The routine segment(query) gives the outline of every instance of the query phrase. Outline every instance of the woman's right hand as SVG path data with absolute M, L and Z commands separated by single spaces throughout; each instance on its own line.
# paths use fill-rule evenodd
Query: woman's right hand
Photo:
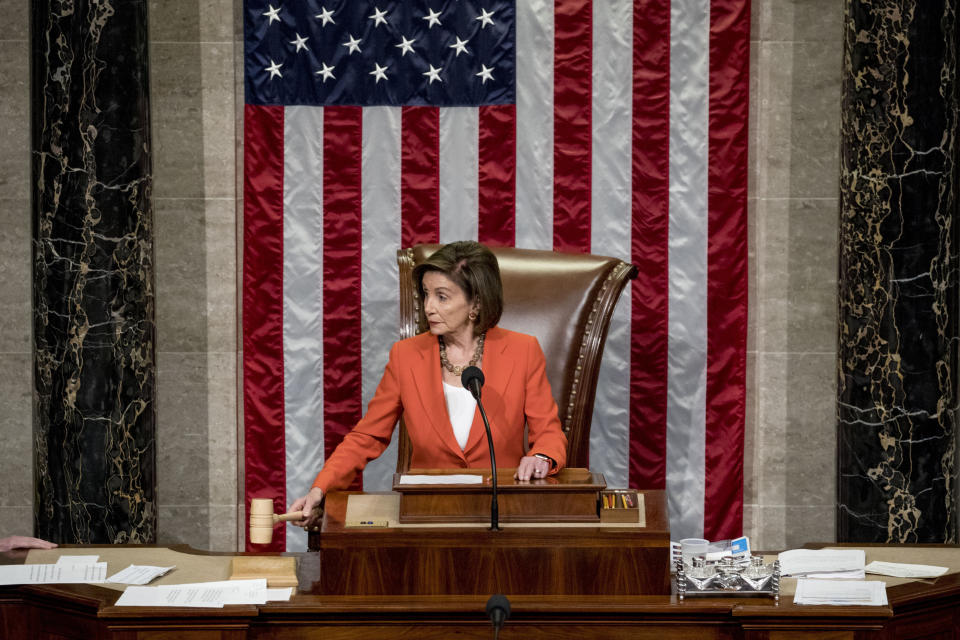
M 324 495 L 323 491 L 317 487 L 313 487 L 306 495 L 295 500 L 288 508 L 288 512 L 299 511 L 303 511 L 305 516 L 302 520 L 290 522 L 295 525 L 306 528 L 320 525 L 321 515 L 320 505 Z

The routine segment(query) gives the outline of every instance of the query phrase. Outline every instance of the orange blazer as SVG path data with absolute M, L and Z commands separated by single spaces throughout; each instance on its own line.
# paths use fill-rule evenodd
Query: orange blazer
M 412 446 L 411 468 L 489 468 L 489 455 L 482 418 L 476 409 L 466 446 L 462 451 L 454 436 L 443 393 L 438 341 L 431 333 L 425 333 L 393 344 L 383 376 L 364 416 L 328 458 L 312 485 L 326 491 L 346 488 L 369 461 L 379 456 L 387 447 L 399 418 L 403 417 Z M 545 358 L 537 340 L 531 336 L 495 327 L 487 331 L 482 364 L 485 379 L 481 399 L 490 424 L 498 467 L 516 467 L 524 454 L 523 425 L 528 424 L 529 456 L 540 452 L 556 461 L 553 474 L 565 465 L 567 441 L 562 431 L 557 409 L 545 371 Z

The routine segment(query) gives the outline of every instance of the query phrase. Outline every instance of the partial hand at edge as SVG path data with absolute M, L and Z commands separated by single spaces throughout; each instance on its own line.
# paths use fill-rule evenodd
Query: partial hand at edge
M 15 536 L 0 538 L 0 552 L 4 552 L 16 549 L 49 549 L 56 548 L 57 544 L 37 538 L 25 536 Z

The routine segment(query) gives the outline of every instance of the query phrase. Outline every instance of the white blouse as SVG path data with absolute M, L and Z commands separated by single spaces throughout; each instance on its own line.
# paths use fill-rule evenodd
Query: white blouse
M 444 382 L 443 387 L 448 413 L 455 437 L 461 449 L 465 448 L 469 435 L 476 407 L 476 400 L 468 389 L 451 385 Z

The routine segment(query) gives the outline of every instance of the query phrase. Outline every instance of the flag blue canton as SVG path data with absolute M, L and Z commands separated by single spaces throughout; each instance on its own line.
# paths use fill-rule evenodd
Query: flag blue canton
M 397 1 L 335 0 L 247 0 L 244 5 L 245 35 L 245 95 L 247 104 L 274 105 L 385 105 L 478 106 L 488 104 L 510 104 L 515 102 L 515 6 L 513 0 L 401 0 Z

